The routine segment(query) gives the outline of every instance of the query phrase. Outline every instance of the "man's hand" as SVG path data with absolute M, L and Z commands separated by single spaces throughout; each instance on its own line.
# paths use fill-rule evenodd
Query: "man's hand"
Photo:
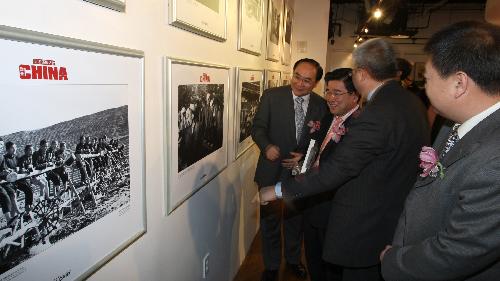
M 282 162 L 282 166 L 288 169 L 292 169 L 297 166 L 299 161 L 303 156 L 303 154 L 302 153 L 294 152 L 290 152 L 291 158 L 284 159 Z
M 261 188 L 259 192 L 260 194 L 260 204 L 263 205 L 267 205 L 269 202 L 274 201 L 277 199 L 275 191 L 275 186 L 273 185 L 271 186 L 269 186 Z
M 278 146 L 271 144 L 266 148 L 265 154 L 267 159 L 271 161 L 273 161 L 277 160 L 280 156 L 280 150 Z
M 383 260 L 385 254 L 388 250 L 392 248 L 392 246 L 390 245 L 386 245 L 385 249 L 381 252 L 379 258 L 382 263 L 382 259 Z

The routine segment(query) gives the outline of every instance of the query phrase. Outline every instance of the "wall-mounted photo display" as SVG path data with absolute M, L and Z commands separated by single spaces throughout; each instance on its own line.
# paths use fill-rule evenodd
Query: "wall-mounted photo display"
M 256 55 L 261 55 L 263 26 L 264 0 L 239 0 L 239 23 L 238 46 L 238 50 Z
M 266 71 L 265 69 L 265 89 L 273 88 L 275 87 L 279 87 L 281 84 L 281 73 L 280 71 L 272 70 L 267 69 Z
M 95 4 L 111 9 L 121 12 L 125 12 L 125 0 L 83 0 L 94 4 Z
M 413 68 L 413 75 L 414 75 L 413 79 L 416 85 L 420 87 L 424 87 L 425 85 L 424 72 L 425 74 L 425 63 L 423 62 L 415 62 Z
M 266 59 L 276 62 L 280 60 L 280 52 L 282 36 L 282 22 L 283 4 L 283 0 L 268 0 L 268 9 L 267 30 Z
M 263 91 L 264 81 L 264 70 L 258 70 L 239 68 L 236 71 L 237 81 L 235 115 L 235 154 L 236 152 L 235 159 L 239 157 L 254 144 L 251 136 L 251 131 L 254 117 Z
M 283 65 L 290 65 L 291 59 L 292 49 L 291 45 L 292 39 L 292 29 L 293 19 L 294 13 L 293 8 L 290 4 L 290 0 L 285 0 L 284 9 L 283 32 L 283 47 L 282 56 L 281 60 Z
M 292 72 L 282 71 L 281 74 L 281 84 L 282 86 L 289 85 L 290 85 L 292 76 L 291 73 Z
M 1 189 L 13 200 L 1 200 L 0 205 L 4 211 L 0 218 L 0 280 L 83 280 L 146 231 L 144 137 L 144 53 L 139 51 L 4 26 L 0 26 L 0 49 L 9 56 L 3 57 L 0 67 L 0 97 L 2 101 L 0 135 L 0 183 Z
M 229 67 L 168 58 L 165 58 L 165 131 L 166 135 L 165 158 L 167 171 L 165 199 L 167 214 L 171 212 L 216 176 L 227 166 L 228 152 L 227 146 L 229 98 Z
M 169 12 L 169 24 L 218 41 L 225 41 L 227 34 L 226 20 L 227 10 L 227 0 L 168 0 Z

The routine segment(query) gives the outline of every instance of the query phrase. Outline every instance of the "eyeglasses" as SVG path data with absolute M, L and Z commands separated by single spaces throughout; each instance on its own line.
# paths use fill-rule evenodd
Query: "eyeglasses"
M 313 80 L 309 78 L 305 78 L 300 75 L 301 74 L 295 73 L 294 73 L 292 77 L 293 80 L 299 81 L 303 83 L 307 86 L 311 86 L 314 82 Z
M 342 96 L 346 94 L 350 94 L 352 93 L 348 91 L 344 92 L 336 90 L 330 91 L 328 89 L 324 91 L 326 96 L 331 96 L 338 97 Z

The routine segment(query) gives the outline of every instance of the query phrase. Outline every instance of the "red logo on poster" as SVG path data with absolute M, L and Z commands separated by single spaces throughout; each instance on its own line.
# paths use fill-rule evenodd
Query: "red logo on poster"
M 200 82 L 210 82 L 210 76 L 208 74 L 204 73 L 202 74 L 204 75 L 200 76 Z
M 250 80 L 250 81 L 254 81 L 255 80 L 254 75 L 251 75 Z
M 60 67 L 56 66 L 55 60 L 46 59 L 48 60 L 34 58 L 31 65 L 25 64 L 19 64 L 19 73 L 20 79 L 30 79 L 53 80 L 68 80 L 68 76 L 67 72 L 66 67 Z

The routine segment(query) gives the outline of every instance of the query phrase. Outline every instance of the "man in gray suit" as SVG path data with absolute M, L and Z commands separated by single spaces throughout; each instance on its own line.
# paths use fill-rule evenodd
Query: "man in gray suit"
M 295 162 L 292 158 L 297 158 L 291 152 L 303 151 L 308 145 L 311 137 L 310 128 L 306 125 L 311 121 L 320 121 L 327 112 L 326 102 L 323 98 L 311 91 L 322 77 L 323 71 L 319 63 L 311 59 L 301 59 L 294 64 L 291 85 L 268 89 L 264 93 L 253 121 L 252 134 L 253 139 L 261 151 L 255 174 L 255 180 L 260 187 L 274 184 L 279 181 L 291 177 L 291 168 L 290 164 Z M 262 276 L 262 280 L 276 280 L 281 258 L 281 203 L 277 203 L 261 206 L 260 221 L 262 240 L 262 246 L 265 271 Z M 302 215 L 292 206 L 285 206 L 283 219 L 284 255 L 289 269 L 298 277 L 302 279 L 306 279 L 306 272 L 304 267 L 300 262 L 300 253 L 302 237 Z
M 425 73 L 427 93 L 433 106 L 445 117 L 457 123 L 449 135 L 435 142 L 436 152 L 427 147 L 421 157 L 426 163 L 420 165 L 425 168 L 407 199 L 392 244 L 381 253 L 382 273 L 386 281 L 397 280 L 486 280 L 491 281 L 500 280 L 500 87 L 500 28 L 486 23 L 472 22 L 461 22 L 452 25 L 433 35 L 426 45 L 425 50 L 429 55 Z

